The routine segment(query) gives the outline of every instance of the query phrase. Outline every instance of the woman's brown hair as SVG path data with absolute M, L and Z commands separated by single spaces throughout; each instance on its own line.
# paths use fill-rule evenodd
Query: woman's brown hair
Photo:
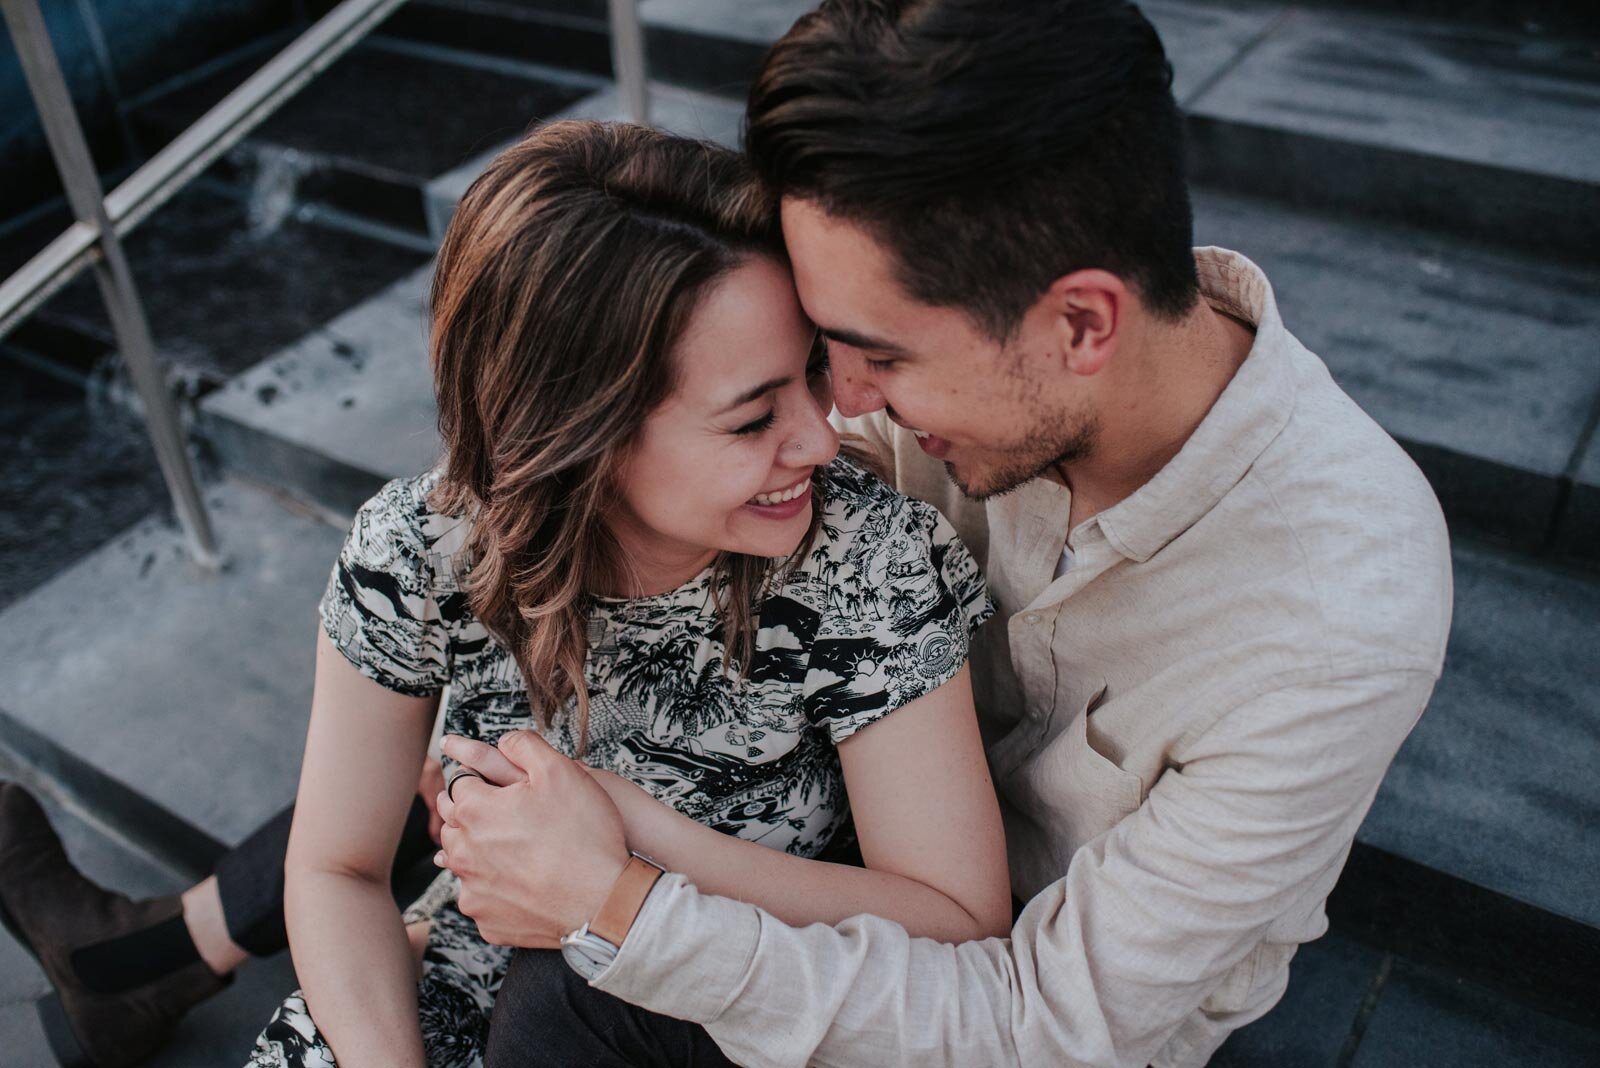
M 577 700 L 576 745 L 585 745 L 588 709 L 584 673 L 591 596 L 627 590 L 630 567 L 604 518 L 616 499 L 619 462 L 649 413 L 670 395 L 674 382 L 671 353 L 698 303 L 715 282 L 754 255 L 785 259 L 774 205 L 737 153 L 625 123 L 561 122 L 539 128 L 499 155 L 465 193 L 443 241 L 433 282 L 431 358 L 446 456 L 443 474 L 430 502 L 437 511 L 469 518 L 467 602 L 478 619 L 515 656 L 536 714 L 545 726 L 575 693 Z M 753 641 L 755 603 L 775 564 L 771 560 L 724 553 L 716 560 L 714 582 L 731 662 L 747 663 Z

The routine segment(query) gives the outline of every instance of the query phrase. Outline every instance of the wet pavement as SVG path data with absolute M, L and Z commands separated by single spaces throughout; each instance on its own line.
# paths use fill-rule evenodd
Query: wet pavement
M 131 265 L 158 350 L 175 374 L 215 383 L 223 382 L 429 260 L 427 255 L 356 234 L 306 222 L 290 211 L 275 210 L 270 198 L 245 199 L 197 185 L 185 191 L 148 220 L 126 242 Z M 77 339 L 83 352 L 108 351 L 115 345 L 95 281 L 85 274 L 42 307 L 35 319 L 57 332 L 49 355 L 60 359 L 64 340 Z M 28 344 L 26 333 L 16 343 Z
M 143 426 L 107 403 L 92 405 L 80 391 L 19 368 L 0 356 L 0 452 L 6 459 L 0 466 L 0 610 L 150 513 L 167 507 L 167 494 Z

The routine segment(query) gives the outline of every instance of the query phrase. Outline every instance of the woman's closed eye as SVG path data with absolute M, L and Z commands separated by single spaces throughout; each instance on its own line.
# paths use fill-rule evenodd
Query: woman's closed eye
M 775 421 L 776 415 L 776 409 L 768 411 L 765 415 L 733 430 L 735 435 L 753 435 L 769 429 Z

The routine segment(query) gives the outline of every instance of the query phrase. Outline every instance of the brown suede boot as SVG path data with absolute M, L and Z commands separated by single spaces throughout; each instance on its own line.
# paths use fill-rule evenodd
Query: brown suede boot
M 223 988 L 229 981 L 214 974 L 198 959 L 161 974 L 134 961 L 122 979 L 86 974 L 74 961 L 74 952 L 120 937 L 149 930 L 181 914 L 181 900 L 175 896 L 137 902 L 97 886 L 73 867 L 39 803 L 18 784 L 0 783 L 0 922 L 35 956 L 56 991 L 39 1002 L 39 1016 L 62 1068 L 132 1068 L 166 1044 L 178 1020 L 189 1008 Z

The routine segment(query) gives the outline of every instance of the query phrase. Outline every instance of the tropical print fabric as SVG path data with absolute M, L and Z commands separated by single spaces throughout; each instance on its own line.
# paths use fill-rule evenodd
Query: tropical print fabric
M 970 634 L 993 613 L 976 563 L 937 509 L 899 494 L 843 457 L 821 471 L 817 486 L 822 525 L 811 551 L 774 582 L 759 606 L 756 639 L 748 670 L 729 667 L 710 569 L 669 593 L 627 600 L 592 599 L 586 679 L 591 700 L 585 761 L 626 777 L 678 811 L 721 831 L 806 857 L 818 856 L 849 819 L 836 745 L 851 734 L 952 679 L 966 661 Z M 439 474 L 392 481 L 359 511 L 320 605 L 324 630 L 356 668 L 390 690 L 422 697 L 446 690 L 445 730 L 491 742 L 512 729 L 538 729 L 562 753 L 577 754 L 575 699 L 539 728 L 514 660 L 472 615 L 464 595 L 466 522 L 431 510 L 426 502 Z M 475 939 L 463 944 L 453 920 L 444 924 L 451 945 L 430 946 L 429 955 L 458 972 L 479 948 L 498 965 L 481 975 L 471 1000 L 427 991 L 453 982 L 423 980 L 424 1021 L 451 1016 L 443 1002 L 485 1013 L 505 967 L 503 954 Z M 301 1004 L 290 999 L 261 1040 L 254 1066 L 322 1063 L 296 1050 L 323 1049 Z M 474 1065 L 479 1044 L 462 1051 L 429 1064 Z M 429 1037 L 430 1058 L 445 1048 Z

